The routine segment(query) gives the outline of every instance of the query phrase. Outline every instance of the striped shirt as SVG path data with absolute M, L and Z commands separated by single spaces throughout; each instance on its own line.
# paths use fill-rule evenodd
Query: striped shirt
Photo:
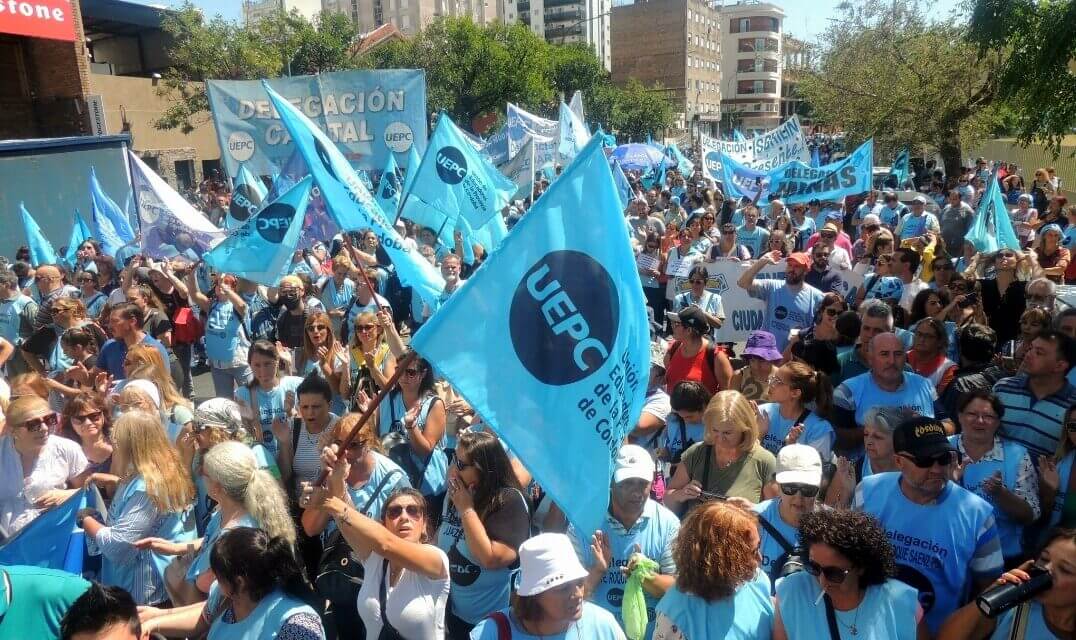
M 1066 382 L 1060 390 L 1042 398 L 1035 398 L 1029 387 L 1027 373 L 998 380 L 993 389 L 1005 408 L 1000 435 L 1002 439 L 1015 442 L 1025 447 L 1032 455 L 1032 460 L 1037 460 L 1039 455 L 1052 455 L 1057 449 L 1067 409 L 1076 403 L 1076 387 Z
M 139 549 L 133 544 L 138 540 L 156 535 L 167 515 L 160 512 L 148 494 L 139 490 L 125 505 L 121 513 L 110 513 L 111 526 L 101 527 L 95 536 L 86 536 L 87 548 L 91 555 L 102 555 L 106 561 L 119 565 L 134 565 L 128 574 L 132 583 L 119 585 L 130 592 L 137 604 L 155 605 L 168 599 L 161 573 L 156 570 L 150 549 Z

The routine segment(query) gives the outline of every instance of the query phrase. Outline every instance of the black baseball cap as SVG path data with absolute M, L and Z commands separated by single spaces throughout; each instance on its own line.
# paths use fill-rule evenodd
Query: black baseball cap
M 947 452 L 955 452 L 956 448 L 949 440 L 944 426 L 938 419 L 922 416 L 916 416 L 902 421 L 893 434 L 894 452 L 903 453 L 916 457 L 926 457 Z
M 671 321 L 679 322 L 686 327 L 695 330 L 700 334 L 704 334 L 708 332 L 710 328 L 703 312 L 697 307 L 693 306 L 689 306 L 676 313 L 670 312 L 666 312 L 666 317 Z

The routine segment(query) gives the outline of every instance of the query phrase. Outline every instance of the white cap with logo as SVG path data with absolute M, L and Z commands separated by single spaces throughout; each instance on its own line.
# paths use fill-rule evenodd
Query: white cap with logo
M 775 477 L 778 484 L 801 484 L 815 486 L 820 486 L 822 478 L 822 464 L 820 456 L 817 450 L 807 445 L 799 444 L 792 444 L 784 447 L 779 451 L 777 458 L 777 469 Z
M 521 596 L 534 596 L 566 583 L 584 578 L 589 574 L 579 561 L 568 536 L 558 533 L 543 533 L 527 540 L 520 545 L 519 550 L 520 573 L 517 592 Z
M 616 483 L 635 478 L 652 481 L 654 476 L 655 464 L 648 451 L 639 445 L 627 444 L 621 447 L 618 454 L 613 475 L 613 482 Z

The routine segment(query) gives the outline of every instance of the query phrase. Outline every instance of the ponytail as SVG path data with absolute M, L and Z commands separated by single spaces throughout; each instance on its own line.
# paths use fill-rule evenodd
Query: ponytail
M 789 387 L 801 391 L 800 402 L 805 406 L 814 401 L 816 414 L 828 420 L 832 412 L 833 404 L 833 387 L 828 375 L 801 362 L 794 361 L 786 364 L 781 367 L 789 372 Z
M 256 469 L 252 473 L 242 500 L 243 507 L 251 516 L 271 537 L 282 539 L 294 546 L 296 539 L 296 528 L 288 509 L 285 495 L 280 485 L 270 473 L 263 469 Z
M 815 403 L 815 413 L 825 419 L 830 420 L 833 412 L 833 386 L 829 377 L 826 373 L 819 371 L 815 371 L 814 399 Z

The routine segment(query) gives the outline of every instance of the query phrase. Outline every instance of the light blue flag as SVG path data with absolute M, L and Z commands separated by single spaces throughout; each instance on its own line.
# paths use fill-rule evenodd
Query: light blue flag
M 561 101 L 559 111 L 559 136 L 558 153 L 564 164 L 576 156 L 589 141 L 590 135 L 585 124 L 567 104 Z
M 373 191 L 373 184 L 372 180 L 367 172 L 362 169 L 357 170 L 357 174 L 362 183 L 368 191 Z
M 621 203 L 621 211 L 625 210 L 634 197 L 634 192 L 630 183 L 617 160 L 614 158 L 610 160 L 612 173 L 617 191 L 618 197 Z
M 908 147 L 904 147 L 895 157 L 889 173 L 887 176 L 887 182 L 891 177 L 895 179 L 895 189 L 903 189 L 910 177 L 910 152 Z
M 657 166 L 651 167 L 651 169 L 641 176 L 641 182 L 645 188 L 649 190 L 657 185 L 659 189 L 664 187 L 665 179 L 665 163 L 661 162 Z
M 452 220 L 460 216 L 465 217 L 472 228 L 479 228 L 506 206 L 517 189 L 516 185 L 497 170 L 473 145 L 447 114 L 441 113 L 411 188 L 404 196 L 400 214 L 414 221 L 413 212 L 417 209 L 422 210 L 433 208 Z
M 111 220 L 102 210 L 95 206 L 91 210 L 91 220 L 94 231 L 94 236 L 99 243 L 103 252 L 111 257 L 115 258 L 119 250 L 126 244 L 119 235 L 113 225 Z
M 675 161 L 677 168 L 681 174 L 686 177 L 690 177 L 694 170 L 694 165 L 681 151 L 676 143 L 672 143 L 666 147 L 666 156 Z
M 240 227 L 231 231 L 226 239 L 204 254 L 203 261 L 220 272 L 233 274 L 267 286 L 278 286 L 281 277 L 287 274 L 302 231 L 313 178 L 306 176 L 278 199 L 269 203 Z
M 233 194 L 225 222 L 225 229 L 236 229 L 244 225 L 261 207 L 266 200 L 267 190 L 263 182 L 249 172 L 244 164 L 240 162 L 233 183 Z
M 974 220 L 965 237 L 966 241 L 971 241 L 979 253 L 993 253 L 1004 247 L 1020 252 L 1020 243 L 1014 232 L 1008 210 L 996 176 L 992 175 L 986 192 L 982 197 Z
M 394 154 L 389 154 L 388 161 L 379 181 L 375 197 L 383 212 L 388 216 L 395 217 L 402 195 L 402 186 L 397 171 L 397 165 Z
M 821 164 L 819 150 L 817 146 L 811 148 L 810 166 L 817 169 Z
M 28 245 L 31 255 L 31 265 L 35 267 L 45 264 L 58 264 L 57 254 L 51 244 L 44 236 L 37 222 L 27 210 L 21 201 L 19 207 Z
M 95 169 L 91 166 L 90 180 L 91 202 L 95 217 L 102 214 L 108 218 L 116 234 L 124 244 L 135 240 L 135 234 L 127 215 L 103 190 L 95 174 Z
M 73 269 L 77 262 L 77 253 L 79 246 L 88 239 L 92 238 L 91 231 L 82 218 L 77 208 L 74 213 L 73 227 L 67 245 L 67 249 L 63 259 L 65 264 L 69 269 Z
M 733 130 L 733 141 L 738 142 L 742 142 L 747 140 L 743 135 L 738 128 Z
M 421 164 L 421 158 L 413 144 L 408 151 L 408 155 L 403 191 L 405 193 L 411 190 L 415 177 Z
M 506 443 L 586 539 L 606 518 L 614 456 L 625 436 L 634 428 L 645 398 L 649 366 L 649 329 L 641 285 L 613 178 L 599 138 L 594 138 L 460 290 L 455 293 L 412 338 L 412 347 L 434 366 Z
M 509 135 L 507 127 L 502 127 L 497 133 L 489 137 L 482 149 L 482 153 L 496 166 L 502 165 L 508 162 L 510 157 L 509 140 Z
M 357 174 L 330 138 L 289 102 L 274 91 L 264 80 L 263 85 L 282 122 L 289 132 L 294 146 L 302 155 L 331 215 L 342 230 L 372 229 L 389 256 L 403 286 L 412 287 L 426 303 L 432 306 L 437 304 L 444 287 L 444 281 L 439 271 L 424 258 L 406 244 L 370 193 L 362 184 Z
M 783 164 L 767 172 L 747 167 L 734 160 L 723 152 L 719 152 L 723 187 L 726 197 L 754 199 L 756 191 L 762 190 L 758 201 L 767 201 L 771 194 L 775 194 L 787 204 L 806 203 L 815 198 L 822 200 L 836 200 L 851 195 L 867 192 L 872 188 L 873 166 L 873 139 L 868 139 L 849 156 L 837 162 L 814 168 L 800 161 L 794 161 Z
M 75 493 L 61 505 L 43 512 L 0 547 L 0 565 L 26 565 L 61 570 L 69 569 L 81 564 L 85 544 L 78 545 L 72 544 L 73 540 L 84 540 L 82 531 L 76 527 L 75 517 L 79 509 L 86 508 L 90 501 L 89 490 L 84 488 Z

